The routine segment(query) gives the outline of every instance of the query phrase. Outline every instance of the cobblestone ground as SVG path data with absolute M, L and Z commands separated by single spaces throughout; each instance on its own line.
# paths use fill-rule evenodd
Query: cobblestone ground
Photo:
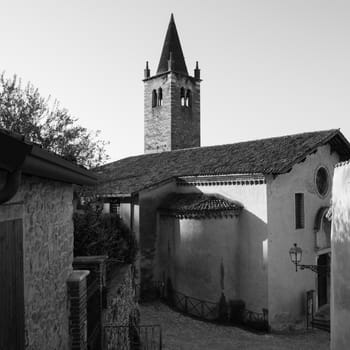
M 259 334 L 248 332 L 239 328 L 218 325 L 197 320 L 188 317 L 174 311 L 162 303 L 154 303 L 144 304 L 140 306 L 142 324 L 160 324 L 162 328 L 164 350 L 195 350 L 199 349 L 218 350 L 251 350 L 255 349 L 272 350 L 282 349 L 291 350 L 328 350 L 330 342 L 329 333 L 317 330 L 301 331 L 288 334 Z

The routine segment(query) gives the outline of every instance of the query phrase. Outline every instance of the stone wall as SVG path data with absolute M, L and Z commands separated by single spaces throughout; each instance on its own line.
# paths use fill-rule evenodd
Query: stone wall
M 126 350 L 130 348 L 130 335 L 133 328 L 128 327 L 133 325 L 138 326 L 139 324 L 139 312 L 135 296 L 133 281 L 133 274 L 131 266 L 127 265 L 128 266 L 119 267 L 114 270 L 107 282 L 106 309 L 104 309 L 102 318 L 104 325 L 121 326 L 126 326 L 117 328 L 113 327 L 104 329 L 104 346 L 108 349 L 117 349 L 122 348 Z
M 200 146 L 200 81 L 188 76 L 172 72 L 154 77 L 145 81 L 144 98 L 144 145 L 145 153 L 167 151 Z M 189 89 L 192 93 L 192 108 L 181 106 L 181 90 L 182 86 L 185 90 Z M 163 99 L 161 106 L 152 107 L 152 90 L 157 90 L 161 87 Z
M 17 194 L 8 202 L 0 207 L 0 220 L 7 220 L 17 218 L 23 218 L 24 289 L 25 323 L 25 334 L 26 350 L 65 350 L 69 348 L 67 283 L 68 277 L 72 271 L 73 249 L 73 235 L 72 208 L 73 191 L 71 185 L 29 176 L 23 176 L 21 185 Z
M 117 268 L 110 278 L 107 282 L 107 307 L 103 313 L 103 324 L 109 324 L 111 323 L 125 326 L 129 325 L 129 316 L 134 314 L 135 310 L 137 310 L 137 304 L 135 301 L 132 272 L 131 265 L 121 267 Z

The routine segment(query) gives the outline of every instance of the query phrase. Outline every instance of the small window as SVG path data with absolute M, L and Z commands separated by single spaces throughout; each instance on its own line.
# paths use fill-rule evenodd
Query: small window
M 185 89 L 182 87 L 180 91 L 181 105 L 181 106 L 185 106 Z
M 162 106 L 162 88 L 159 88 L 158 91 L 158 106 Z
M 157 94 L 156 90 L 153 90 L 152 93 L 152 107 L 156 107 L 157 105 Z
M 324 167 L 319 167 L 316 173 L 315 184 L 316 182 L 316 187 L 318 192 L 321 196 L 325 196 L 327 194 L 329 187 L 329 177 L 327 169 Z
M 300 229 L 304 228 L 305 224 L 304 204 L 304 194 L 302 193 L 296 193 L 295 196 L 295 225 L 296 229 Z
M 186 95 L 186 99 L 185 103 L 186 107 L 187 107 L 191 108 L 192 106 L 192 95 L 191 90 L 187 90 Z

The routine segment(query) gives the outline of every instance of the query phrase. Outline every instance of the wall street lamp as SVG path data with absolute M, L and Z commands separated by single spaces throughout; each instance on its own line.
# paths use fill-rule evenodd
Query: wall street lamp
M 296 266 L 295 267 L 297 272 L 299 267 L 300 270 L 308 269 L 318 274 L 327 273 L 329 274 L 330 270 L 330 266 L 328 265 L 310 265 L 300 264 L 302 257 L 302 248 L 298 247 L 296 243 L 294 243 L 294 245 L 289 251 L 290 258 L 292 263 Z

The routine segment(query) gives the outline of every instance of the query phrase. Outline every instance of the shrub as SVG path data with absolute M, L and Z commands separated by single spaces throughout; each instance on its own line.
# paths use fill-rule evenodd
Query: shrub
M 103 214 L 102 209 L 97 206 L 92 205 L 88 205 L 83 212 L 74 214 L 74 256 L 108 255 L 109 259 L 118 259 L 122 263 L 134 263 L 138 249 L 136 239 L 134 235 L 126 225 L 122 221 L 118 215 L 114 214 Z

